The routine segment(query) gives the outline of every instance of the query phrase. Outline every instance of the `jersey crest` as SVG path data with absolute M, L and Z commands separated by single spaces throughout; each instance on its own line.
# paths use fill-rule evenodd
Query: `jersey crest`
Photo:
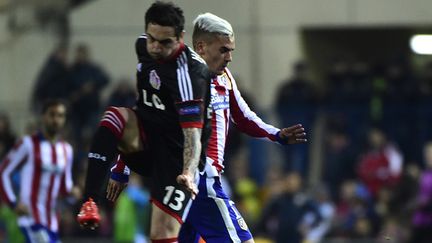
M 215 85 L 217 84 L 213 83 L 211 85 L 211 104 L 214 110 L 227 109 L 229 109 L 229 95 L 228 91 L 225 87 L 220 85 Z
M 151 86 L 155 89 L 159 90 L 161 85 L 161 81 L 159 76 L 158 75 L 155 70 L 151 70 L 149 76 L 149 81 Z

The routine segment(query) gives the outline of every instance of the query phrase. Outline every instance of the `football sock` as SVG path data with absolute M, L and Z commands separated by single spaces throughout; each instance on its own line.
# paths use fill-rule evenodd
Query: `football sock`
M 84 194 L 85 196 L 84 201 L 91 197 L 97 202 L 102 193 L 103 186 L 110 170 L 110 166 L 114 159 L 118 154 L 117 146 L 124 130 L 125 121 L 116 108 L 110 106 L 105 113 L 93 138 L 88 157 L 88 166 Z
M 160 239 L 156 240 L 152 239 L 151 242 L 154 243 L 178 243 L 178 242 L 177 238 L 169 238 L 167 239 Z

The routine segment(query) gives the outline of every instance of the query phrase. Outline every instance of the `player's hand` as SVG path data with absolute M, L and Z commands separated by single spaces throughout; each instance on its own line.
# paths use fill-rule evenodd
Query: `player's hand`
M 177 176 L 177 183 L 178 183 L 185 186 L 188 191 L 191 192 L 192 196 L 191 194 L 192 199 L 196 199 L 195 198 L 198 193 L 198 190 L 196 185 L 194 181 L 194 177 L 192 174 L 183 172 L 185 173 L 183 173 Z
M 124 183 L 116 181 L 110 178 L 108 183 L 107 190 L 107 195 L 106 197 L 109 201 L 114 202 L 116 201 L 123 190 L 127 187 L 128 183 Z
M 279 137 L 288 144 L 294 144 L 303 143 L 307 142 L 305 130 L 301 124 L 296 125 L 281 129 L 279 133 Z
M 22 216 L 27 215 L 29 214 L 29 210 L 27 206 L 21 202 L 20 202 L 18 203 L 17 203 L 14 209 L 14 211 L 18 216 Z
M 77 220 L 81 227 L 84 228 L 93 230 L 97 228 L 99 226 L 100 218 L 98 207 L 91 197 L 90 199 L 82 204 L 79 214 L 77 216 Z

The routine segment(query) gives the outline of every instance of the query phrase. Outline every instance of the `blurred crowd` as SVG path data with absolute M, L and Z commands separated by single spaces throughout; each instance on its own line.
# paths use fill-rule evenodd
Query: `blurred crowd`
M 256 238 L 256 242 L 301 243 L 332 242 L 353 242 L 349 239 L 382 242 L 390 239 L 394 242 L 424 242 L 421 237 L 430 237 L 432 224 L 432 129 L 428 127 L 432 120 L 432 73 L 432 62 L 414 71 L 409 61 L 400 58 L 377 64 L 339 59 L 331 60 L 321 80 L 314 80 L 308 62 L 300 62 L 294 65 L 290 77 L 282 82 L 277 94 L 274 105 L 279 124 L 287 126 L 302 122 L 310 137 L 308 144 L 283 147 L 278 147 L 282 155 L 279 163 L 267 163 L 267 158 L 258 154 L 260 144 L 240 134 L 231 125 L 226 154 L 226 167 L 223 184 L 234 200 Z M 70 59 L 67 47 L 61 45 L 50 55 L 36 78 L 31 103 L 32 112 L 37 113 L 44 100 L 55 98 L 64 99 L 68 105 L 68 127 L 64 134 L 74 147 L 75 157 L 73 170 L 74 180 L 78 186 L 83 187 L 88 146 L 103 110 L 109 105 L 132 107 L 135 101 L 134 81 L 126 79 L 112 82 L 106 70 L 92 60 L 90 47 L 80 43 L 74 50 L 74 57 Z M 81 230 L 75 220 L 78 209 L 76 200 L 65 200 L 61 204 L 61 238 L 92 237 L 114 238 L 116 242 L 146 242 L 149 224 L 149 197 L 145 179 L 133 174 L 127 188 L 116 204 L 106 203 L 102 211 L 102 225 L 94 232 Z M 6 112 L 0 114 L 0 159 L 12 148 L 17 138 Z M 3 205 L 0 214 L 0 241 L 19 242 L 11 212 Z M 312 166 L 311 143 L 319 144 L 320 170 L 318 183 L 310 184 L 310 171 Z M 245 99 L 253 109 L 256 104 L 253 96 L 243 93 Z M 314 136 L 318 123 L 322 123 L 321 136 Z M 108 95 L 103 96 L 104 91 L 114 82 L 112 90 Z

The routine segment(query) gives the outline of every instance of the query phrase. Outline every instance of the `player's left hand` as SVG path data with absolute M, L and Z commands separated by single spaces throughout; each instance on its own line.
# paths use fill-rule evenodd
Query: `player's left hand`
M 191 197 L 193 198 L 191 199 L 195 199 L 195 198 L 198 193 L 198 190 L 196 185 L 194 182 L 194 177 L 192 174 L 183 172 L 185 173 L 183 173 L 177 176 L 177 183 L 178 183 L 185 186 L 188 191 L 192 193 Z
M 126 188 L 128 183 L 122 183 L 114 180 L 110 178 L 108 184 L 107 189 L 107 193 L 106 197 L 109 201 L 114 202 L 117 200 L 122 191 Z
M 280 139 L 281 139 L 288 144 L 294 144 L 303 143 L 307 142 L 305 129 L 304 128 L 301 124 L 297 124 L 286 128 L 282 128 L 279 133 L 279 135 Z

